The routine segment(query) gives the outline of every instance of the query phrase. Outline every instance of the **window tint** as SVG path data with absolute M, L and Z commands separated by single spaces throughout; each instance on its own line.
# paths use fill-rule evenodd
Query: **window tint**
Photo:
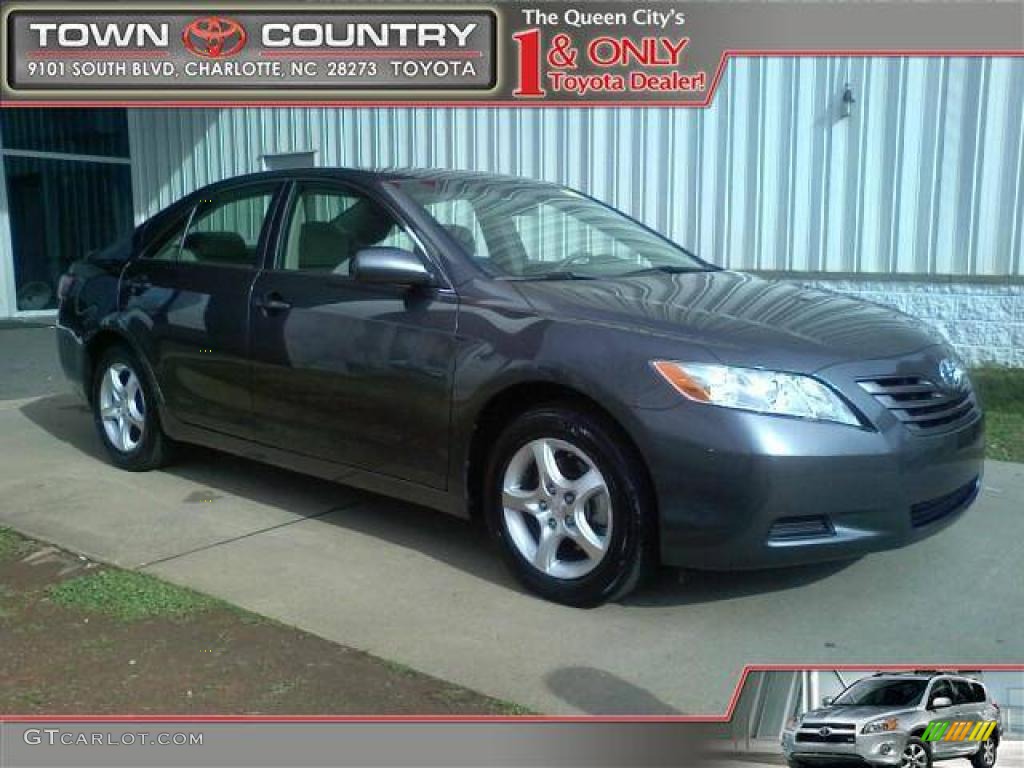
M 274 188 L 260 187 L 233 192 L 221 197 L 201 201 L 196 208 L 187 232 L 183 240 L 179 258 L 183 262 L 190 262 L 244 266 L 254 266 L 257 260 L 260 237 L 274 194 Z
M 394 247 L 412 251 L 416 250 L 414 241 L 388 212 L 371 199 L 356 192 L 347 190 L 327 190 L 312 188 L 300 192 L 291 211 L 281 268 L 288 270 L 317 271 L 348 276 L 352 259 L 359 250 L 369 247 Z
M 186 214 L 182 219 L 155 238 L 153 243 L 146 253 L 146 258 L 164 261 L 178 261 L 180 247 L 185 228 L 190 217 Z
M 972 703 L 973 697 L 969 684 L 965 681 L 961 681 L 953 680 L 952 685 L 954 693 L 953 703 L 958 705 Z

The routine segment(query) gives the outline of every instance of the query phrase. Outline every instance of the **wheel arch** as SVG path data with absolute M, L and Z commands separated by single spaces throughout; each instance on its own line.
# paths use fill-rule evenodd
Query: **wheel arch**
M 116 327 L 106 326 L 99 329 L 85 341 L 85 369 L 83 373 L 84 387 L 88 401 L 92 404 L 93 392 L 93 383 L 95 376 L 95 367 L 101 358 L 111 347 L 119 345 L 125 346 L 136 356 L 144 370 L 143 372 L 154 391 L 159 404 L 163 404 L 163 395 L 156 377 L 146 358 L 128 334 Z
M 469 442 L 466 461 L 465 485 L 466 501 L 472 519 L 481 519 L 484 478 L 489 455 L 488 446 L 493 444 L 500 433 L 511 420 L 531 409 L 551 403 L 569 403 L 597 414 L 617 432 L 623 443 L 634 456 L 643 470 L 642 482 L 646 485 L 657 519 L 657 500 L 650 471 L 639 445 L 619 418 L 592 396 L 574 387 L 547 380 L 527 380 L 510 384 L 492 394 L 477 412 Z

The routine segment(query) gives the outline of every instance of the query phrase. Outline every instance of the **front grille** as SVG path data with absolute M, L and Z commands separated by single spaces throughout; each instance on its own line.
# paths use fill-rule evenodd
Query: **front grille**
M 888 410 L 912 432 L 922 434 L 955 427 L 974 421 L 979 415 L 975 398 L 969 387 L 959 392 L 945 392 L 925 377 L 913 376 L 890 376 L 859 380 L 858 384 Z
M 768 538 L 771 540 L 782 541 L 798 539 L 826 537 L 835 535 L 835 531 L 828 518 L 821 515 L 812 515 L 810 516 L 788 517 L 778 519 L 770 529 Z
M 961 510 L 973 501 L 979 489 L 979 479 L 975 478 L 970 482 L 949 494 L 930 500 L 912 505 L 911 510 L 911 522 L 914 527 L 922 527 L 936 522 Z
M 856 725 L 852 723 L 818 722 L 804 722 L 800 728 L 819 730 L 824 727 L 829 728 L 834 731 L 855 731 Z
M 841 744 L 854 744 L 856 740 L 854 732 L 833 732 L 825 736 L 823 736 L 817 732 L 804 732 L 802 731 L 797 733 L 795 741 L 799 743 Z

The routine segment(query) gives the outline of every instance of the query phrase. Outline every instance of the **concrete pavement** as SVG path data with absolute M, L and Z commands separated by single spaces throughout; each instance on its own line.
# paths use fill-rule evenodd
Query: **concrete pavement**
M 68 390 L 67 384 L 59 370 L 59 365 L 52 321 L 0 321 L 0 401 Z
M 1020 543 L 1024 537 L 1024 465 L 990 462 L 980 500 L 965 518 L 941 533 L 910 548 L 837 565 L 756 573 L 679 575 L 671 572 L 625 602 L 586 611 L 551 605 L 522 592 L 504 570 L 492 548 L 472 526 L 437 513 L 214 452 L 194 448 L 166 471 L 138 474 L 120 472 L 105 462 L 86 407 L 72 395 L 49 395 L 0 403 L 0 524 L 92 557 L 144 571 L 209 593 L 331 639 L 508 700 L 550 713 L 718 713 L 724 710 L 743 663 L 967 664 L 1024 661 Z

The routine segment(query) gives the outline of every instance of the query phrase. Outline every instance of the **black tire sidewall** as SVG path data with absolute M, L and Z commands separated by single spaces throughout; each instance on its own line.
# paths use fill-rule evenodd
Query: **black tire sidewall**
M 636 581 L 637 571 L 646 560 L 645 553 L 649 543 L 648 498 L 637 462 L 614 429 L 596 414 L 570 406 L 554 404 L 528 411 L 506 427 L 491 452 L 484 484 L 484 509 L 489 532 L 495 538 L 508 565 L 526 587 L 553 601 L 578 607 L 592 607 L 622 594 Z M 502 483 L 506 467 L 517 450 L 530 441 L 544 437 L 558 439 L 575 445 L 592 459 L 606 480 L 611 498 L 613 522 L 608 554 L 595 569 L 581 578 L 570 580 L 556 579 L 540 572 L 524 558 L 507 534 L 501 500 Z
M 94 369 L 92 388 L 92 410 L 94 423 L 101 442 L 110 460 L 120 468 L 135 471 L 145 470 L 159 465 L 163 461 L 164 440 L 156 408 L 156 401 L 146 373 L 136 355 L 125 346 L 117 345 L 106 350 L 100 357 Z M 121 363 L 129 367 L 139 380 L 145 402 L 146 412 L 146 421 L 142 441 L 136 449 L 128 453 L 122 452 L 110 443 L 105 431 L 100 414 L 100 387 L 102 378 L 114 363 Z

